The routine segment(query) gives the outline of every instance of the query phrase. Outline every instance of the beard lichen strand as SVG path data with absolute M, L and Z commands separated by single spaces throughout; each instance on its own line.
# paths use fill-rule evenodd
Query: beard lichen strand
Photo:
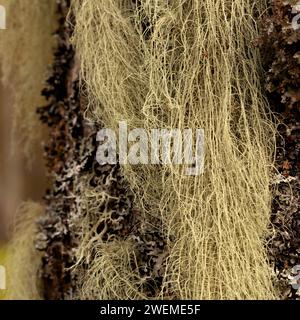
M 89 1 L 73 0 L 73 8 L 76 19 L 76 24 L 73 42 L 81 62 L 81 77 L 86 87 L 89 106 L 86 115 L 91 121 L 104 123 L 104 127 L 116 129 L 119 121 L 127 121 L 129 128 L 144 128 L 149 131 L 153 128 L 203 128 L 205 132 L 205 173 L 198 177 L 185 177 L 182 167 L 148 166 L 123 166 L 122 170 L 135 196 L 135 206 L 143 210 L 143 218 L 150 223 L 154 217 L 163 222 L 161 226 L 155 226 L 167 237 L 169 252 L 166 263 L 161 290 L 154 298 L 165 298 L 168 292 L 181 299 L 267 299 L 277 297 L 272 281 L 272 271 L 268 264 L 266 251 L 264 246 L 269 230 L 271 194 L 269 188 L 270 172 L 273 162 L 275 126 L 272 122 L 267 104 L 262 93 L 260 81 L 261 66 L 259 52 L 250 44 L 258 35 L 256 22 L 253 17 L 267 8 L 264 0 L 256 2 L 235 0 L 227 2 L 217 0 L 165 1 Z M 92 265 L 91 277 L 84 288 L 83 296 L 91 294 L 96 281 L 95 276 L 106 263 L 116 273 L 106 274 L 104 287 L 94 298 L 115 296 L 119 298 L 140 297 L 139 287 L 133 289 L 127 274 L 126 260 L 114 259 L 105 260 L 105 255 L 101 263 Z M 121 252 L 126 257 L 127 247 L 115 244 Z M 110 291 L 110 283 L 115 283 Z M 122 290 L 118 291 L 117 282 Z M 93 246 L 102 245 L 95 242 Z

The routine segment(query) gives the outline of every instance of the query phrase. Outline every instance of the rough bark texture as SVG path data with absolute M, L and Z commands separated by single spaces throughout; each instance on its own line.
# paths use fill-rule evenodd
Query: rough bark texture
M 39 108 L 38 112 L 42 121 L 50 127 L 50 137 L 45 149 L 45 156 L 51 185 L 45 197 L 47 210 L 46 215 L 39 222 L 39 233 L 37 241 L 37 248 L 44 252 L 43 265 L 41 272 L 44 284 L 44 295 L 46 299 L 69 299 L 79 295 L 75 288 L 78 287 L 76 273 L 72 273 L 70 269 L 76 262 L 75 252 L 80 244 L 81 233 L 80 226 L 75 224 L 85 215 L 93 215 L 80 209 L 81 191 L 78 182 L 83 180 L 87 181 L 88 187 L 95 188 L 101 186 L 110 197 L 103 207 L 99 207 L 98 213 L 90 218 L 91 223 L 90 230 L 95 229 L 93 236 L 100 236 L 104 242 L 114 238 L 122 240 L 129 239 L 134 243 L 136 261 L 132 264 L 133 272 L 146 279 L 142 290 L 149 296 L 155 296 L 155 288 L 159 288 L 163 274 L 163 260 L 166 256 L 166 247 L 165 242 L 158 230 L 151 230 L 148 226 L 144 226 L 141 212 L 133 206 L 133 195 L 130 191 L 118 165 L 99 165 L 96 161 L 96 153 L 97 149 L 96 134 L 99 128 L 96 124 L 87 123 L 82 117 L 87 103 L 80 94 L 79 85 L 79 73 L 78 62 L 70 41 L 72 26 L 64 20 L 70 7 L 70 0 L 62 0 L 58 2 L 59 28 L 56 34 L 58 44 L 52 74 L 47 81 L 47 86 L 42 93 L 49 102 L 47 106 Z M 103 220 L 104 212 L 111 211 L 111 215 Z M 85 271 L 83 265 L 79 271 L 82 275 Z M 97 252 L 90 252 L 91 257 Z
M 72 281 L 70 273 L 67 269 L 73 265 L 72 249 L 75 245 L 70 231 L 69 220 L 70 213 L 74 208 L 74 200 L 71 196 L 73 172 L 70 172 L 70 167 L 78 157 L 78 142 L 83 136 L 82 118 L 80 109 L 81 105 L 78 95 L 78 79 L 76 79 L 74 52 L 69 42 L 69 36 L 71 32 L 70 26 L 64 21 L 69 7 L 69 1 L 60 1 L 58 5 L 58 14 L 60 15 L 59 28 L 56 35 L 58 42 L 58 48 L 55 54 L 55 60 L 52 74 L 47 81 L 47 87 L 42 94 L 49 100 L 49 105 L 38 110 L 42 121 L 50 127 L 50 139 L 45 148 L 45 157 L 47 161 L 47 167 L 52 185 L 45 197 L 47 208 L 46 216 L 39 221 L 40 232 L 38 236 L 37 249 L 44 251 L 42 276 L 44 281 L 44 291 L 46 299 L 63 299 L 72 293 Z
M 275 235 L 270 241 L 269 251 L 278 276 L 280 289 L 285 299 L 300 299 L 300 292 L 290 287 L 288 276 L 291 276 L 291 269 L 296 265 L 300 264 L 300 179 L 300 163 L 299 159 L 300 139 L 300 29 L 295 30 L 292 25 L 292 20 L 298 13 L 290 3 L 280 0 L 274 0 L 272 4 L 271 11 L 263 18 L 264 34 L 261 45 L 262 45 L 266 71 L 266 88 L 272 109 L 277 115 L 280 123 L 278 130 L 276 160 L 277 171 L 274 178 L 275 193 L 272 208 L 272 216 L 271 221 L 275 228 Z

